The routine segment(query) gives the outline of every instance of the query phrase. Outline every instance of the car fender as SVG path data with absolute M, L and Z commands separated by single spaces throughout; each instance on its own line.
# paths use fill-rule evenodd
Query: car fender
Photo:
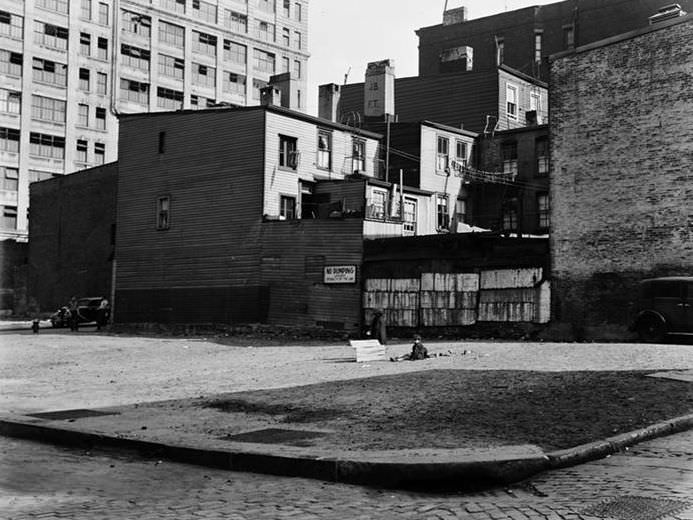
M 668 330 L 668 324 L 666 318 L 660 313 L 656 311 L 652 310 L 646 310 L 640 312 L 636 317 L 633 324 L 633 329 L 637 328 L 638 324 L 644 319 L 653 318 L 660 322 Z

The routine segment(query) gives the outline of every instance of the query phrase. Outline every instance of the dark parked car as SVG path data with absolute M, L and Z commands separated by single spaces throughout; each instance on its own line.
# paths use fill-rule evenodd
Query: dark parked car
M 80 298 L 77 303 L 78 307 L 78 323 L 86 323 L 97 322 L 98 310 L 101 303 L 104 298 L 102 297 L 87 297 L 83 298 Z M 52 326 L 57 328 L 69 326 L 69 320 L 70 316 L 69 305 L 67 305 L 62 307 L 52 315 L 50 318 Z M 107 317 L 109 312 L 107 311 Z
M 667 277 L 644 280 L 640 282 L 636 316 L 630 329 L 637 332 L 641 340 L 648 342 L 658 342 L 664 340 L 667 335 L 672 334 L 693 336 L 693 276 L 682 276 L 678 277 Z

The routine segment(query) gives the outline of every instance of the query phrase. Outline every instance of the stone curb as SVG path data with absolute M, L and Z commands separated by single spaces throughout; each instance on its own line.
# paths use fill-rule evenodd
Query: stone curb
M 545 453 L 540 451 L 521 457 L 490 456 L 463 460 L 419 461 L 406 462 L 382 460 L 361 460 L 333 457 L 286 455 L 238 450 L 217 450 L 174 445 L 131 438 L 107 435 L 98 432 L 57 427 L 41 420 L 14 415 L 0 416 L 0 435 L 68 446 L 124 450 L 137 452 L 141 456 L 227 470 L 307 478 L 350 484 L 358 484 L 390 488 L 439 490 L 446 489 L 476 489 L 520 481 L 546 470 L 564 468 L 605 457 L 637 443 L 693 428 L 693 413 L 652 425 L 638 430 L 568 449 Z
M 350 484 L 359 484 L 388 488 L 436 490 L 474 488 L 512 483 L 547 469 L 548 458 L 539 450 L 521 457 L 495 456 L 491 453 L 485 458 L 467 458 L 463 460 L 419 461 L 406 462 L 383 459 L 377 460 L 367 460 L 330 457 L 272 454 L 238 450 L 218 450 L 172 445 L 151 441 L 106 435 L 98 432 L 57 427 L 36 419 L 12 415 L 0 416 L 0 435 L 72 447 L 114 449 L 137 452 L 141 456 L 228 470 L 307 478 Z
M 554 451 L 547 454 L 548 460 L 548 469 L 556 469 L 563 468 L 602 458 L 621 451 L 625 448 L 641 442 L 691 429 L 693 429 L 693 414 L 689 414 L 651 425 L 647 427 L 572 448 Z

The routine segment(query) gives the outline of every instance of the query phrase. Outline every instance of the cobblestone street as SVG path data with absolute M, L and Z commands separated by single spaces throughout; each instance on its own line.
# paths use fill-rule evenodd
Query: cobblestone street
M 86 519 L 132 518 L 317 519 L 360 518 L 566 520 L 609 518 L 616 520 L 693 520 L 693 432 L 687 432 L 637 445 L 625 453 L 569 469 L 541 474 L 526 483 L 479 493 L 427 494 L 375 489 L 301 479 L 221 471 L 161 461 L 132 458 L 117 454 L 71 450 L 0 437 L 0 517 L 13 520 L 65 518 Z M 375 363 L 363 365 L 343 362 L 351 353 L 346 346 L 263 348 L 231 347 L 188 338 L 178 339 L 105 336 L 84 332 L 73 334 L 49 331 L 38 335 L 7 333 L 0 335 L 1 409 L 16 412 L 63 409 L 156 400 L 238 390 L 278 387 L 425 369 L 415 363 Z M 693 368 L 693 348 L 680 345 L 651 345 L 427 342 L 432 351 L 451 349 L 456 355 L 435 360 L 434 368 L 556 370 L 672 370 Z M 389 353 L 403 353 L 409 344 L 390 345 Z

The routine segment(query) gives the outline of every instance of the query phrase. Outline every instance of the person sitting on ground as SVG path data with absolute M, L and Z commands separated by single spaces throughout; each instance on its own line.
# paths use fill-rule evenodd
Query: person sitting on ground
M 414 338 L 414 342 L 411 352 L 397 357 L 393 357 L 389 359 L 392 361 L 417 360 L 421 360 L 426 359 L 430 357 L 426 348 L 421 341 L 421 336 L 415 334 Z

